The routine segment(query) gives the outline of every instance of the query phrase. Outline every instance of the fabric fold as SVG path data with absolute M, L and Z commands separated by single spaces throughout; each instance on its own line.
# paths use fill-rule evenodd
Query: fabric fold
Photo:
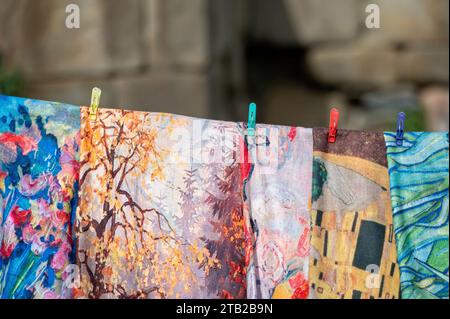
M 401 278 L 401 285 L 402 299 L 422 299 L 449 298 L 449 205 L 449 142 L 448 133 L 405 133 L 403 145 L 397 147 L 395 133 L 385 132 L 390 179 L 391 200 L 393 209 L 393 216 Z
M 312 227 L 311 237 L 310 274 L 311 289 L 309 297 L 315 299 L 352 298 L 356 299 L 383 298 L 399 298 L 399 275 L 390 201 L 389 180 L 383 134 L 379 133 L 339 130 L 336 143 L 328 143 L 328 129 L 315 128 L 313 132 L 314 138 L 314 151 L 311 217 Z
M 257 125 L 257 134 L 254 138 L 248 137 L 245 150 L 248 159 L 245 180 L 244 196 L 248 230 L 247 273 L 248 298 L 277 298 L 288 299 L 292 298 L 305 299 L 309 293 L 308 271 L 309 263 L 310 231 L 310 218 L 308 208 L 311 190 L 312 172 L 312 129 L 270 125 Z
M 96 122 L 89 121 L 89 108 L 82 108 L 80 198 L 76 227 L 77 243 L 77 263 L 80 268 L 80 288 L 75 291 L 75 298 L 245 298 L 245 243 L 241 172 L 239 157 L 242 126 L 236 123 L 205 120 L 175 115 L 100 108 Z
M 74 213 L 77 205 L 79 141 L 80 113 L 79 107 L 63 104 L 28 99 L 0 96 L 0 277 L 0 299 L 18 299 L 71 298 L 74 270 L 73 234 L 72 230 Z

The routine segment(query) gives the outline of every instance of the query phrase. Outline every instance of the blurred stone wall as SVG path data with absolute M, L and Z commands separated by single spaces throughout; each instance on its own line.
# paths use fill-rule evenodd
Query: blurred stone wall
M 78 104 L 89 104 L 91 87 L 98 86 L 103 90 L 102 105 L 153 111 L 160 111 L 221 119 L 244 120 L 249 99 L 259 102 L 258 119 L 270 123 L 308 126 L 327 125 L 329 108 L 336 105 L 342 110 L 343 126 L 350 128 L 389 129 L 399 110 L 425 113 L 427 129 L 448 129 L 449 33 L 448 0 L 148 0 L 0 0 L 0 53 L 9 67 L 19 69 L 26 82 L 24 96 Z M 79 4 L 81 11 L 81 29 L 67 29 L 64 24 L 66 18 L 65 7 L 71 3 Z M 381 7 L 381 29 L 366 29 L 366 5 L 374 2 Z
M 156 111 L 175 112 L 200 116 L 209 116 L 210 68 L 211 63 L 210 44 L 209 7 L 206 0 L 40 0 L 0 0 L 0 49 L 7 64 L 19 69 L 26 80 L 25 94 L 30 97 L 80 104 L 89 104 L 92 86 L 98 86 L 103 89 L 102 105 Z M 66 14 L 65 7 L 72 3 L 79 5 L 81 14 L 81 29 L 69 29 L 65 27 Z
M 396 119 L 397 112 L 404 111 L 408 114 L 424 113 L 426 128 L 432 130 L 448 130 L 449 32 L 449 0 L 289 0 L 276 1 L 268 0 L 251 0 L 247 27 L 254 42 L 262 43 L 258 48 L 260 52 L 272 47 L 297 49 L 299 55 L 298 64 L 303 63 L 303 67 L 298 70 L 304 76 L 266 86 L 259 97 L 264 105 L 269 109 L 267 118 L 277 118 L 277 122 L 290 123 L 303 118 L 313 125 L 325 125 L 328 120 L 328 109 L 337 105 L 342 111 L 343 127 L 359 129 L 394 129 L 392 124 Z M 380 29 L 368 29 L 365 24 L 367 15 L 365 7 L 369 4 L 377 4 L 380 9 Z M 293 118 L 292 108 L 297 109 L 297 119 Z M 284 60 L 282 52 L 276 61 Z M 280 75 L 276 72 L 272 72 L 273 79 Z M 265 67 L 264 60 L 259 67 Z M 266 63 L 277 63 L 273 60 Z

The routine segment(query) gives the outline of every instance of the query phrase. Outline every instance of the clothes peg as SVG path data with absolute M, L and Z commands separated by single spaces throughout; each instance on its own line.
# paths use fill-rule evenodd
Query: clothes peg
M 253 136 L 255 135 L 256 117 L 256 104 L 254 103 L 250 103 L 249 106 L 248 122 L 247 129 L 247 135 L 249 136 Z
M 401 113 L 398 113 L 397 123 L 396 140 L 396 144 L 397 146 L 401 146 L 403 145 L 404 135 L 404 131 L 406 115 L 404 112 L 399 112 Z
M 97 113 L 100 102 L 101 95 L 101 91 L 99 88 L 95 87 L 94 87 L 92 91 L 90 109 L 90 117 L 91 121 L 95 121 L 97 118 Z
M 329 127 L 328 142 L 331 143 L 335 143 L 336 139 L 338 126 L 339 118 L 339 111 L 335 108 L 333 108 L 330 113 L 330 122 Z

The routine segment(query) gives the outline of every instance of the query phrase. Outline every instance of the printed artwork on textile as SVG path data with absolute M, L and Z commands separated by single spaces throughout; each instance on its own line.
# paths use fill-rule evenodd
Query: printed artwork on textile
M 71 224 L 77 201 L 78 159 L 78 143 L 80 123 L 80 112 L 78 107 L 67 105 L 12 97 L 0 96 L 0 280 L 0 298 L 36 298 L 71 298 L 70 276 L 72 270 L 68 266 L 74 262 L 73 242 Z
M 310 234 L 310 218 L 308 208 L 311 189 L 312 169 L 312 129 L 265 125 L 257 125 L 257 134 L 255 138 L 248 137 L 245 146 L 245 156 L 248 160 L 243 174 L 245 183 L 244 196 L 248 229 L 247 260 L 247 290 L 248 298 L 307 298 L 309 291 L 308 277 Z
M 449 298 L 449 153 L 449 142 L 448 133 L 405 133 L 403 146 L 396 146 L 395 133 L 386 133 L 385 136 L 389 168 L 391 196 L 397 245 L 401 279 L 401 298 L 408 299 Z
M 327 138 L 328 130 L 319 128 L 313 130 L 314 142 L 313 183 L 311 220 L 312 224 L 310 266 L 310 299 L 337 298 L 399 298 L 399 274 L 390 201 L 389 180 L 383 134 L 376 133 L 339 130 L 336 143 L 329 143 Z
M 77 245 L 77 263 L 80 268 L 80 287 L 75 290 L 75 298 L 245 298 L 245 243 L 241 172 L 238 156 L 242 128 L 236 123 L 203 120 L 167 114 L 136 112 L 100 108 L 97 120 L 90 122 L 88 108 L 82 108 L 82 133 L 80 183 L 80 201 L 76 223 Z

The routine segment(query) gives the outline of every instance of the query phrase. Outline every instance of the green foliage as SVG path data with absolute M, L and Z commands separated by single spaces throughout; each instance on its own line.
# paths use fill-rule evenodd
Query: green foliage
M 0 56 L 0 94 L 16 96 L 19 96 L 23 88 L 23 81 L 21 77 L 18 72 L 14 71 L 10 71 L 5 69 Z
M 407 131 L 424 131 L 425 129 L 425 124 L 423 111 L 419 110 L 415 110 L 417 111 L 412 111 L 407 113 L 407 119 L 406 117 L 405 127 Z

